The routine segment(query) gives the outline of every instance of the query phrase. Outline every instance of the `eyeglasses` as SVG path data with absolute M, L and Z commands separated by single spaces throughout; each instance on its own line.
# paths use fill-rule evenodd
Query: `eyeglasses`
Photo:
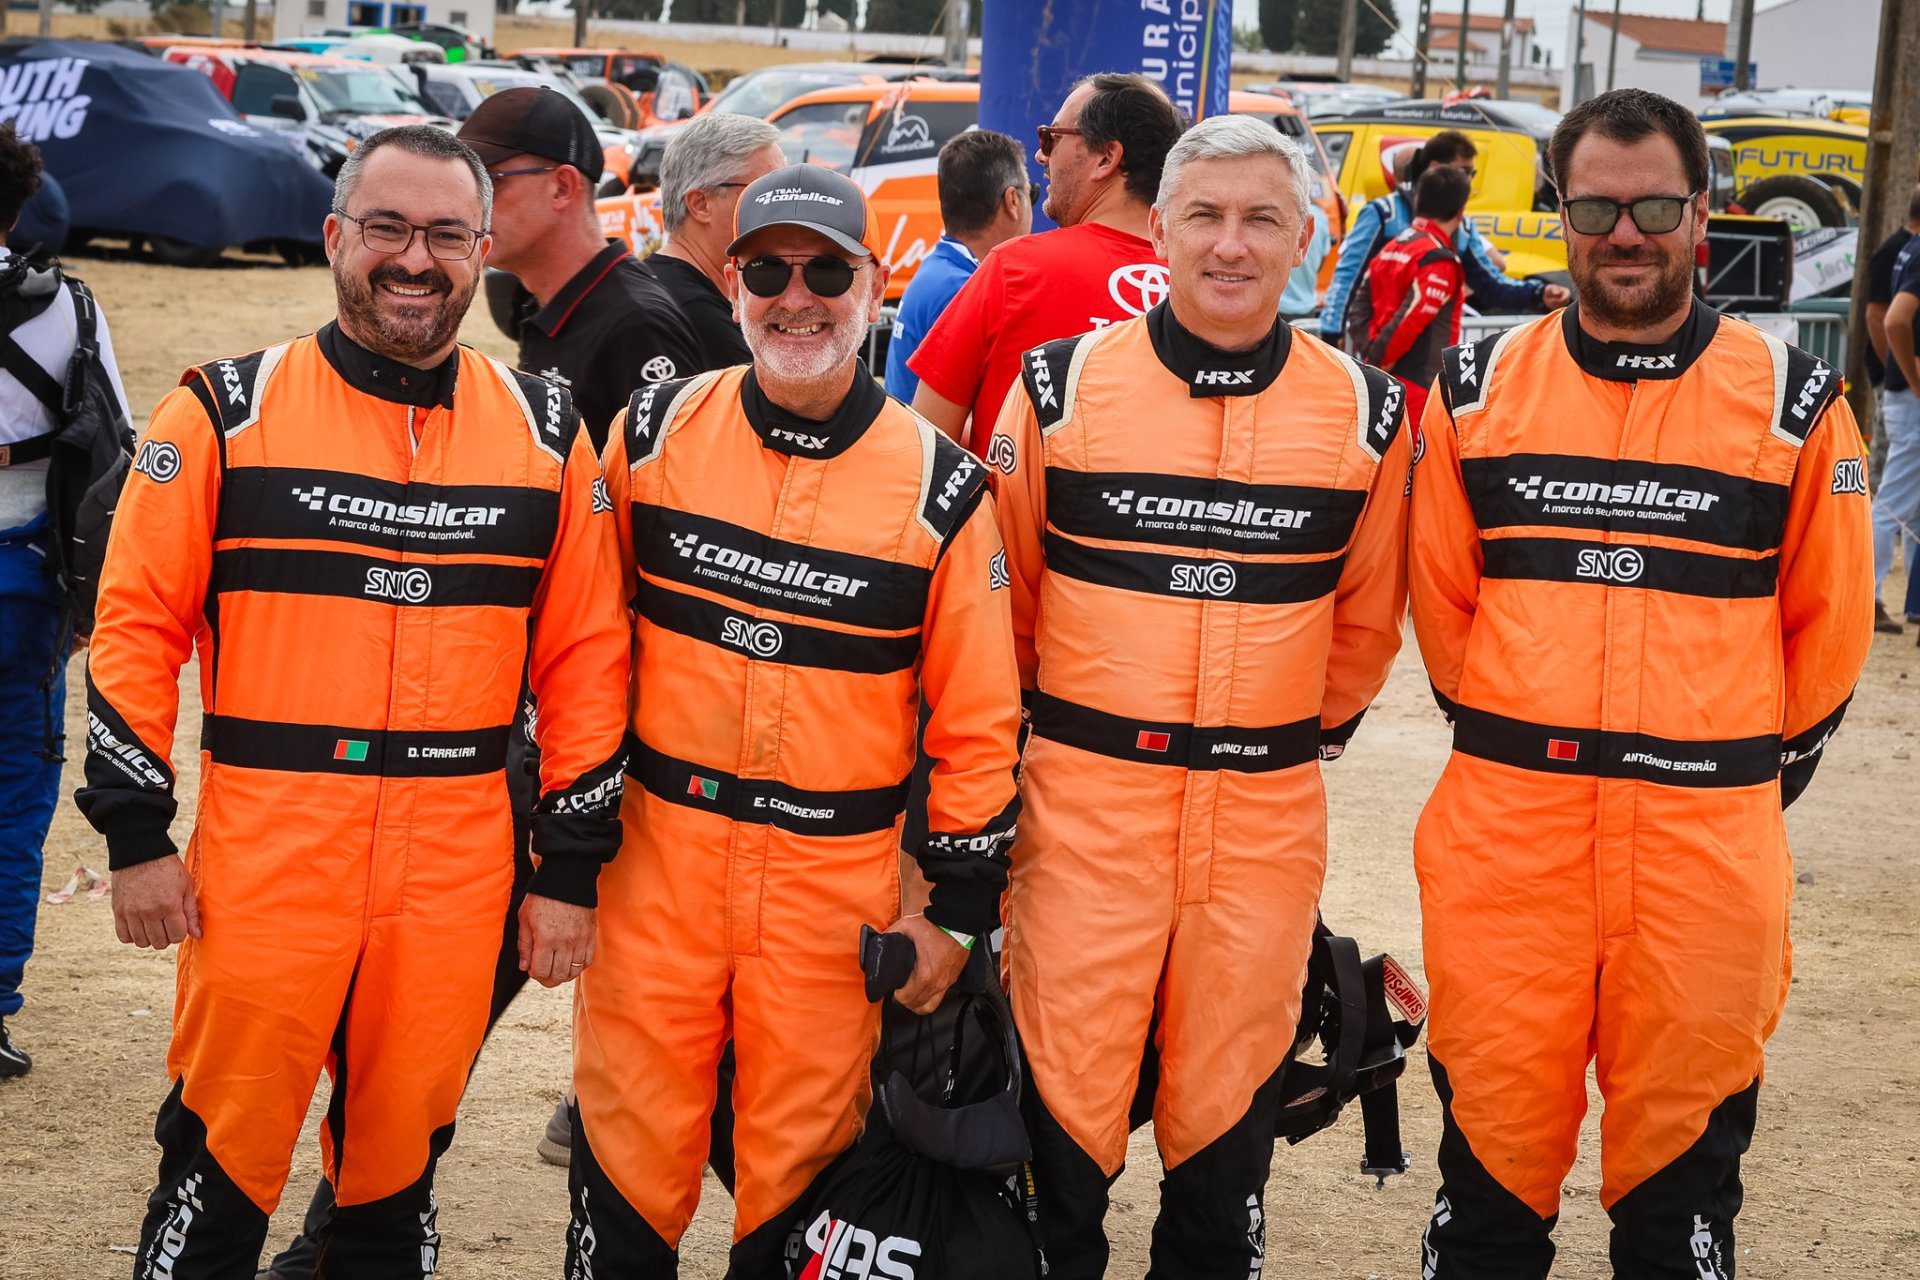
M 735 181 L 729 181 L 711 184 L 710 189 L 719 190 L 733 188 L 744 188 L 752 184 L 747 182 Z
M 1050 153 L 1058 139 L 1068 136 L 1083 136 L 1083 130 L 1077 127 L 1042 125 L 1037 128 L 1039 144 L 1038 155 L 1046 155 Z
M 1613 231 L 1623 211 L 1629 213 L 1635 226 L 1644 234 L 1655 235 L 1670 233 L 1680 226 L 1685 210 L 1699 193 L 1683 196 L 1651 196 L 1628 202 L 1621 202 L 1602 197 L 1586 197 L 1561 201 L 1567 225 L 1582 235 L 1605 236 Z
M 739 266 L 740 279 L 749 292 L 760 298 L 776 298 L 788 289 L 795 268 L 800 269 L 805 288 L 820 298 L 842 297 L 852 286 L 859 267 L 836 255 L 824 254 L 811 257 L 780 255 L 761 255 Z
M 561 166 L 553 165 L 494 171 L 490 171 L 488 177 L 496 183 L 508 177 L 539 174 L 552 172 Z
M 384 254 L 400 255 L 409 250 L 416 234 L 423 234 L 430 255 L 437 259 L 453 261 L 470 259 L 483 232 L 456 224 L 422 225 L 388 217 L 360 217 L 336 208 L 335 213 L 359 226 L 364 244 L 369 250 Z
M 1037 206 L 1041 203 L 1042 195 L 1042 189 L 1039 183 L 1029 182 L 1027 189 L 1028 198 L 1031 205 Z

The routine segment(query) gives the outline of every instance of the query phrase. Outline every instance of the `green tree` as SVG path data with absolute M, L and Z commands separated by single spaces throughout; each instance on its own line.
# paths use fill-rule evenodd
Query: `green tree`
M 1294 46 L 1296 18 L 1300 0 L 1260 0 L 1258 8 L 1259 32 L 1264 49 L 1274 52 L 1290 52 Z
M 1343 0 L 1299 0 L 1298 13 L 1294 31 L 1298 49 L 1304 53 L 1337 57 Z M 1388 20 L 1365 0 L 1359 2 L 1355 57 L 1371 57 L 1381 53 L 1395 30 Z

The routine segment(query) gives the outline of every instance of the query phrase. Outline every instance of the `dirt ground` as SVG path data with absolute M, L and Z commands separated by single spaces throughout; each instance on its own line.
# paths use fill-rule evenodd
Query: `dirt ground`
M 1850 714 L 1809 793 L 1788 815 L 1802 881 L 1795 902 L 1796 988 L 1775 1040 L 1747 1177 L 1739 1250 L 1742 1275 L 1762 1278 L 1909 1275 L 1920 1238 L 1920 1171 L 1909 1136 L 1920 1128 L 1920 809 L 1896 798 L 1914 784 L 1920 722 L 1920 654 L 1912 634 L 1880 638 Z M 0 1280 L 59 1280 L 124 1275 L 156 1164 L 151 1118 L 168 1087 L 164 1066 L 174 958 L 118 945 L 106 899 L 41 906 L 39 948 L 26 974 L 27 1009 L 8 1024 L 38 1062 L 29 1078 L 0 1084 Z M 565 1173 L 538 1162 L 533 1145 L 567 1078 L 568 997 L 532 988 L 512 1007 L 481 1057 L 440 1177 L 442 1274 L 452 1280 L 558 1275 L 565 1215 Z M 1328 770 L 1333 847 L 1325 915 L 1339 929 L 1420 968 L 1421 940 L 1410 849 L 1414 819 L 1446 756 L 1446 737 L 1415 653 L 1407 650 L 1349 754 Z M 1401 1099 L 1412 1172 L 1377 1191 L 1355 1171 L 1361 1146 L 1357 1114 L 1301 1146 L 1278 1151 L 1267 1199 L 1270 1277 L 1417 1276 L 1417 1239 L 1431 1202 L 1439 1121 L 1423 1058 L 1416 1051 Z M 314 326 L 330 313 L 326 272 L 254 265 L 195 272 L 98 258 L 73 263 L 103 299 L 136 412 L 143 414 L 185 366 Z M 1589 1117 L 1581 1161 L 1567 1181 L 1557 1276 L 1605 1276 L 1605 1216 L 1599 1207 L 1595 1122 Z M 1158 1178 L 1150 1136 L 1143 1131 L 1113 1198 L 1114 1275 L 1142 1273 Z M 45 887 L 55 889 L 79 863 L 104 866 L 104 849 L 69 803 L 62 806 L 47 844 Z M 684 1247 L 687 1277 L 719 1277 L 729 1218 L 726 1196 L 713 1184 Z M 270 1239 L 283 1240 L 296 1223 L 318 1161 L 311 1127 L 326 1105 L 322 1084 Z M 176 836 L 191 822 L 197 760 L 176 754 L 183 805 Z M 192 742 L 199 711 L 191 670 L 183 680 L 182 741 Z M 483 315 L 471 316 L 465 333 L 498 354 L 512 354 Z M 74 687 L 68 705 L 69 743 L 84 739 L 83 699 Z

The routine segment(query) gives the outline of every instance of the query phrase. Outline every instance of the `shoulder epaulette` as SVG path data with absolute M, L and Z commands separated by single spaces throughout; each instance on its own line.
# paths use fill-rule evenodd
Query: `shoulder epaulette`
M 286 343 L 242 356 L 217 360 L 208 364 L 189 368 L 182 378 L 182 384 L 194 389 L 222 437 L 230 438 L 258 420 L 265 384 L 287 349 Z
M 564 465 L 582 422 L 567 389 L 555 382 L 496 362 L 517 389 L 526 407 L 528 423 L 537 443 L 550 452 Z
M 975 456 L 939 431 L 930 428 L 922 432 L 932 447 L 922 495 L 920 521 L 943 547 L 978 504 L 987 487 L 986 468 Z
M 1058 425 L 1066 418 L 1068 410 L 1068 375 L 1080 337 L 1053 341 L 1031 349 L 1022 355 L 1021 378 L 1042 433 Z
M 1405 389 L 1400 381 L 1384 371 L 1364 363 L 1358 363 L 1367 400 L 1361 407 L 1360 446 L 1377 462 L 1382 460 L 1404 421 Z
M 1831 365 L 1797 347 L 1781 342 L 1781 350 L 1775 353 L 1777 390 L 1773 433 L 1796 446 L 1803 445 L 1811 431 L 1831 404 L 1841 393 L 1841 380 Z
M 715 375 L 710 372 L 654 383 L 640 388 L 630 397 L 625 422 L 625 447 L 629 466 L 648 460 L 657 453 L 676 406 L 693 385 Z

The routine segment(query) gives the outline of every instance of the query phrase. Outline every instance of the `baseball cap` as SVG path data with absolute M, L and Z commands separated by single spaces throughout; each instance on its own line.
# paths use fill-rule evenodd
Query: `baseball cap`
M 489 169 L 514 155 L 528 154 L 577 168 L 591 182 L 598 182 L 604 170 L 603 149 L 594 128 L 577 106 L 559 92 L 543 86 L 502 90 L 484 99 L 461 126 L 456 136 L 474 150 Z
M 816 231 L 850 254 L 878 256 L 875 246 L 877 235 L 870 208 L 860 187 L 845 176 L 823 166 L 803 163 L 776 170 L 754 181 L 742 193 L 736 209 L 735 238 L 727 249 L 728 256 L 737 256 L 748 238 L 771 227 L 790 226 Z

